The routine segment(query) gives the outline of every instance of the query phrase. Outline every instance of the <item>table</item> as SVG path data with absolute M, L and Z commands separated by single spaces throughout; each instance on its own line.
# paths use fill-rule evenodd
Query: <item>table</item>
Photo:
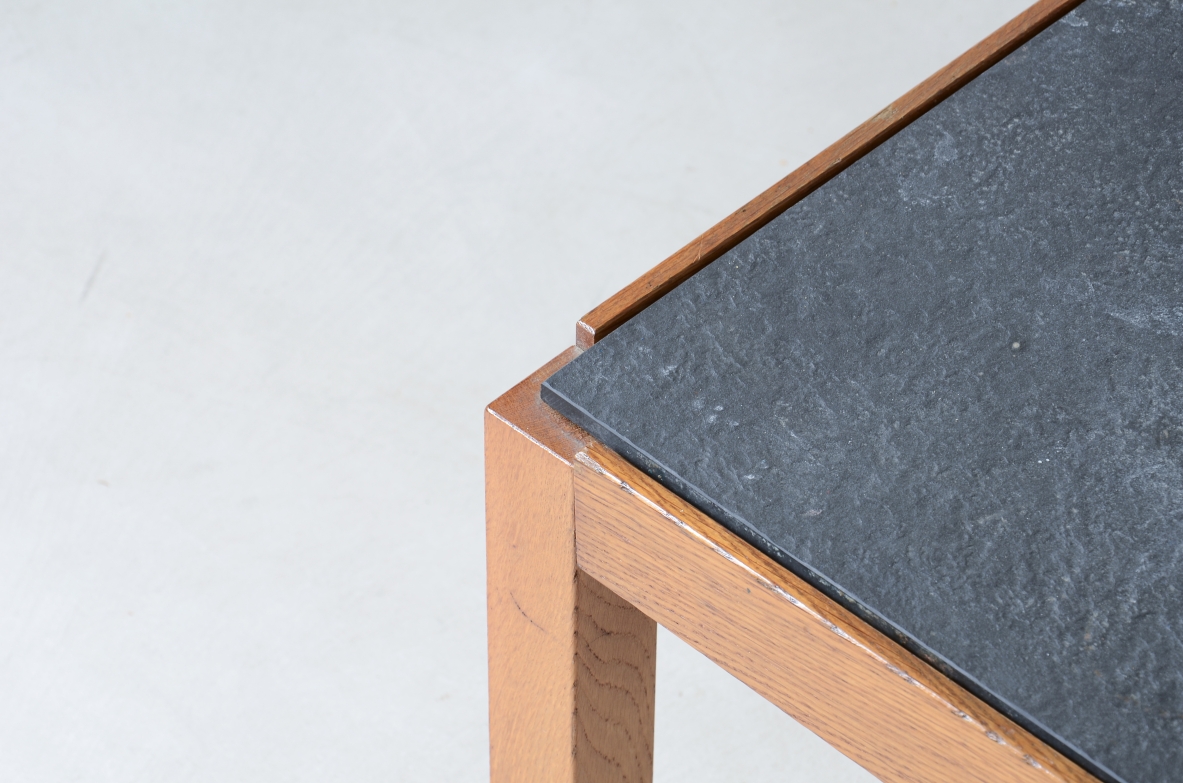
M 576 347 L 489 407 L 487 431 L 492 779 L 648 780 L 651 775 L 654 620 L 664 624 L 883 780 L 1171 780 L 1183 759 L 1183 188 L 1183 10 L 1178 3 L 1042 2 L 580 321 Z

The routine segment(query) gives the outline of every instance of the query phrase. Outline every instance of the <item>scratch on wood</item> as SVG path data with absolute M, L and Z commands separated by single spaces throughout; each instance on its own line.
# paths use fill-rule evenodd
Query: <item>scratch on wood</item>
M 544 628 L 533 620 L 522 608 L 511 590 L 509 591 L 509 595 L 515 606 L 524 618 L 538 629 L 542 631 L 549 636 L 549 632 Z

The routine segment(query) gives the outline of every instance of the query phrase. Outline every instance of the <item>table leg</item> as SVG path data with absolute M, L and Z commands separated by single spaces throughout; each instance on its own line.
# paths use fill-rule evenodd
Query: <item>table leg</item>
M 652 774 L 656 624 L 605 586 L 578 570 L 575 561 L 573 472 L 571 464 L 498 415 L 486 412 L 486 487 L 491 779 L 494 783 L 563 781 L 573 783 L 650 783 Z

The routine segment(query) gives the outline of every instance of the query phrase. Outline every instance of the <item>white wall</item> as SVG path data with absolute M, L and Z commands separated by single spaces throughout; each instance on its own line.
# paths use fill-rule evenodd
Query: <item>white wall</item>
M 575 319 L 1021 10 L 1026 0 L 655 2 L 39 2 L 8 0 L 0 8 L 0 766 L 7 781 L 479 781 L 487 777 L 481 421 L 483 405 L 571 342 Z M 867 775 L 664 631 L 658 673 L 657 778 L 662 781 L 863 780 Z

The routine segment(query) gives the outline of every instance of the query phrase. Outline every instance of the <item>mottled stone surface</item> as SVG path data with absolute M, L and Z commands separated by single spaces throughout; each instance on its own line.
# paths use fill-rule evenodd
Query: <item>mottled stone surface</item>
M 591 349 L 546 382 L 544 398 L 660 480 L 906 642 L 1101 776 L 1137 783 L 1179 781 L 1183 765 L 1183 2 L 1106 3 L 1091 0 Z

